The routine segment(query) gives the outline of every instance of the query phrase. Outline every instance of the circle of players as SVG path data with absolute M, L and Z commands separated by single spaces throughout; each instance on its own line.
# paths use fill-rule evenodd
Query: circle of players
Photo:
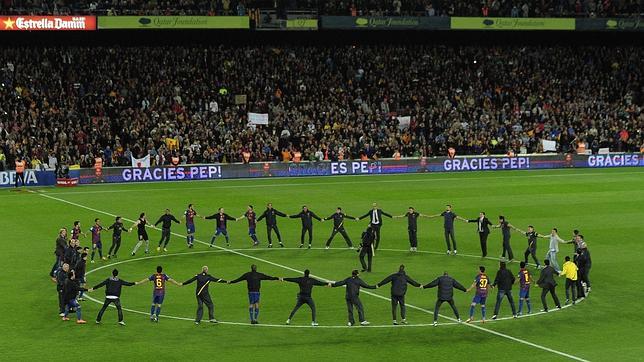
M 78 220 L 74 223 L 69 241 L 66 228 L 60 229 L 56 244 L 56 260 L 49 275 L 57 286 L 60 318 L 67 322 L 69 313 L 76 313 L 78 324 L 83 324 L 80 302 L 86 292 L 105 287 L 105 301 L 96 318 L 96 324 L 100 323 L 106 308 L 113 303 L 117 310 L 119 324 L 124 325 L 120 296 L 122 287 L 153 282 L 153 297 L 150 313 L 150 321 L 158 322 L 168 280 L 180 287 L 196 282 L 196 297 L 198 305 L 194 324 L 201 324 L 204 304 L 208 310 L 208 322 L 218 323 L 214 316 L 214 306 L 208 290 L 210 283 L 235 283 L 246 281 L 248 289 L 250 324 L 258 324 L 261 280 L 277 280 L 299 284 L 296 304 L 285 323 L 289 325 L 296 312 L 302 305 L 307 304 L 312 312 L 312 326 L 317 326 L 316 309 L 311 293 L 314 286 L 346 287 L 345 297 L 348 313 L 348 326 L 355 325 L 353 310 L 357 309 L 360 325 L 368 325 L 359 296 L 360 288 L 375 289 L 390 283 L 393 324 L 398 326 L 397 311 L 400 307 L 400 324 L 406 324 L 405 296 L 408 284 L 421 289 L 439 287 L 432 325 L 436 325 L 440 306 L 446 302 L 451 306 L 457 321 L 462 322 L 453 299 L 454 288 L 466 292 L 476 289 L 470 307 L 468 323 L 474 321 L 475 306 L 481 306 L 481 322 L 486 322 L 486 301 L 489 289 L 497 287 L 498 291 L 492 319 L 496 319 L 504 297 L 508 299 L 514 319 L 523 314 L 523 305 L 531 314 L 530 288 L 534 281 L 531 273 L 527 268 L 529 255 L 533 259 L 540 275 L 536 283 L 541 289 L 542 312 L 548 312 L 546 297 L 549 292 L 557 308 L 562 308 L 555 289 L 557 285 L 555 275 L 565 277 L 566 304 L 574 304 L 591 291 L 589 273 L 592 265 L 589 251 L 583 236 L 576 229 L 571 240 L 563 240 L 554 227 L 548 235 L 538 234 L 531 225 L 526 231 L 518 229 L 500 215 L 498 224 L 493 225 L 482 211 L 476 219 L 466 219 L 456 215 L 449 204 L 441 214 L 427 215 L 419 213 L 411 206 L 404 215 L 393 216 L 385 212 L 374 203 L 372 209 L 360 217 L 348 216 L 339 206 L 330 217 L 320 218 L 305 205 L 298 214 L 288 215 L 277 210 L 269 203 L 265 211 L 258 217 L 251 204 L 243 215 L 237 218 L 230 216 L 220 207 L 215 215 L 201 216 L 204 220 L 216 220 L 216 229 L 209 246 L 213 247 L 217 238 L 223 234 L 228 248 L 230 244 L 226 221 L 238 221 L 246 218 L 248 222 L 248 234 L 254 247 L 260 244 L 255 232 L 257 222 L 266 219 L 268 247 L 272 247 L 272 232 L 277 236 L 280 247 L 284 247 L 277 225 L 277 217 L 301 218 L 302 227 L 300 248 L 304 247 L 307 233 L 309 250 L 312 245 L 313 219 L 320 221 L 333 220 L 333 230 L 325 245 L 327 250 L 337 233 L 341 234 L 350 249 L 354 249 L 352 242 L 344 227 L 344 219 L 361 220 L 369 217 L 369 225 L 362 235 L 358 250 L 363 272 L 371 272 L 372 258 L 379 246 L 383 216 L 391 218 L 407 218 L 410 252 L 417 252 L 417 219 L 443 217 L 447 255 L 457 255 L 454 227 L 455 220 L 476 224 L 483 258 L 487 256 L 487 238 L 492 227 L 502 230 L 503 250 L 499 269 L 493 281 L 488 277 L 484 266 L 480 266 L 474 281 L 467 289 L 446 272 L 426 285 L 421 285 L 406 274 L 402 264 L 396 272 L 375 285 L 369 285 L 360 278 L 358 270 L 353 270 L 350 277 L 338 282 L 324 282 L 310 276 L 309 270 L 305 270 L 303 276 L 291 278 L 278 278 L 258 272 L 255 264 L 250 271 L 231 281 L 211 276 L 206 265 L 192 278 L 182 283 L 170 278 L 159 265 L 155 273 L 138 282 L 128 282 L 119 278 L 118 270 L 114 269 L 111 276 L 88 290 L 85 284 L 85 275 L 90 247 L 81 248 L 79 238 L 85 235 Z M 138 241 L 131 253 L 133 257 L 144 243 L 145 253 L 149 253 L 149 239 L 145 227 L 151 227 L 144 212 L 128 230 L 124 225 L 122 217 L 117 216 L 111 227 L 103 228 L 98 217 L 90 230 L 92 242 L 90 263 L 94 263 L 96 251 L 102 260 L 116 258 L 121 242 L 121 234 L 137 228 Z M 512 229 L 527 237 L 528 244 L 516 278 L 506 265 L 514 259 L 510 243 Z M 153 226 L 162 225 L 157 251 L 166 251 L 170 240 L 172 223 L 182 223 L 167 209 Z M 195 218 L 199 216 L 191 203 L 184 213 L 187 232 L 186 242 L 190 249 L 194 246 Z M 561 269 L 557 261 L 560 243 L 569 243 L 574 245 L 574 258 L 567 256 Z M 549 239 L 548 250 L 542 266 L 536 255 L 538 237 Z M 101 232 L 113 230 L 112 244 L 106 259 L 102 254 Z M 518 313 L 511 290 L 517 279 L 520 287 Z

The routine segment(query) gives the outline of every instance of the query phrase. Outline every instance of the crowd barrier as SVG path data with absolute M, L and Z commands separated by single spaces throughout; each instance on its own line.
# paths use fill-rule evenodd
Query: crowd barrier
M 251 178 L 282 177 L 387 174 L 484 171 L 579 168 L 644 167 L 644 155 L 632 154 L 592 155 L 535 155 L 511 157 L 466 157 L 448 158 L 444 157 L 394 160 L 378 160 L 362 161 L 356 160 L 333 162 L 307 162 L 293 163 L 273 162 L 242 164 L 225 164 L 183 165 L 176 167 L 154 167 L 144 168 L 118 167 L 104 168 L 99 172 L 93 169 L 83 169 L 79 171 L 79 184 L 107 183 L 154 182 Z
M 320 29 L 361 30 L 427 30 L 432 31 L 463 30 L 544 31 L 598 31 L 613 32 L 617 31 L 638 32 L 644 31 L 644 21 L 638 17 L 624 18 L 550 18 L 466 17 L 390 16 L 321 16 L 316 19 L 287 19 L 286 30 L 316 30 Z M 84 31 L 165 29 L 170 30 L 195 29 L 226 29 L 251 30 L 250 16 L 71 16 L 0 15 L 0 31 Z
M 26 186 L 52 186 L 56 184 L 56 177 L 54 171 L 46 171 L 26 170 L 24 174 Z M 15 171 L 0 171 L 0 188 L 14 187 L 16 178 L 16 175 Z

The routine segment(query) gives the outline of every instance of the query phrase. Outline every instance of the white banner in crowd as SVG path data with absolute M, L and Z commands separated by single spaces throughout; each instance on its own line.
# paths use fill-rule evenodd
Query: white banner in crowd
M 132 167 L 141 168 L 149 168 L 150 166 L 150 156 L 149 154 L 144 157 L 139 159 L 132 157 L 131 155 L 131 165 Z
M 405 116 L 401 117 L 397 117 L 398 122 L 399 120 L 399 126 L 398 124 L 399 129 L 403 129 L 409 127 L 411 122 L 411 117 L 409 116 Z
M 268 125 L 268 118 L 269 118 L 268 114 L 252 113 L 249 112 L 248 115 L 249 124 L 258 125 Z
M 546 152 L 551 151 L 556 152 L 556 141 L 546 140 L 542 140 L 543 152 Z

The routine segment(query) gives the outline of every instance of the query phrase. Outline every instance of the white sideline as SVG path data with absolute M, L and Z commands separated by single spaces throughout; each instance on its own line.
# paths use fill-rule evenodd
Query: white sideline
M 518 338 L 499 332 L 478 326 L 474 324 L 460 323 L 463 325 L 477 330 L 495 335 L 516 342 L 574 360 L 582 362 L 589 362 L 582 358 L 543 346 Z M 298 273 L 303 272 L 293 268 L 240 252 L 236 250 L 223 248 L 215 245 L 215 248 L 232 253 L 236 255 L 258 261 Z M 114 214 L 53 196 L 42 193 L 35 192 L 30 190 L 29 192 L 34 193 L 43 197 L 106 215 L 116 217 Z M 391 299 L 374 293 L 363 290 L 363 293 L 369 295 L 388 301 Z M 426 309 L 409 304 L 406 306 L 427 313 L 433 314 L 433 312 Z M 457 321 L 453 318 L 442 315 L 440 316 L 453 322 Z M 210 244 L 196 239 L 195 241 L 205 245 Z M 330 281 L 330 280 L 317 276 L 311 275 L 325 281 Z M 186 236 L 173 232 L 173 235 L 180 237 Z M 122 217 L 126 221 L 134 222 L 134 220 Z M 159 230 L 157 227 L 152 228 Z
M 429 178 L 425 178 L 420 179 L 376 180 L 346 181 L 333 182 L 334 185 L 344 185 L 374 183 L 393 183 L 454 181 L 465 180 L 464 178 L 455 177 Z M 254 185 L 214 185 L 182 188 L 182 190 L 197 190 L 217 188 L 228 189 L 264 187 L 302 186 L 319 185 L 325 185 L 328 183 L 314 182 L 308 182 L 306 183 L 285 183 Z M 595 175 L 597 173 L 585 172 L 550 174 L 549 172 L 544 174 L 530 175 L 526 174 L 497 176 L 486 176 L 470 177 L 466 180 L 502 179 L 513 178 L 528 178 L 561 177 Z M 140 190 L 92 190 L 90 191 L 74 191 L 73 193 L 63 192 L 47 192 L 51 194 L 89 194 L 110 193 L 133 192 L 140 192 Z M 188 181 L 192 182 L 239 181 L 260 181 L 263 179 L 251 178 L 243 178 L 239 179 L 219 179 L 197 180 L 165 181 L 164 182 L 180 183 Z M 378 174 L 379 177 L 386 176 L 427 176 L 427 173 L 420 173 L 416 174 Z M 124 185 L 126 184 L 83 184 L 82 187 L 89 186 L 95 187 L 106 186 Z M 159 181 L 147 181 L 143 182 L 133 182 L 126 185 L 146 184 L 159 184 Z M 627 171 L 625 172 L 619 172 L 620 175 L 643 174 L 644 171 Z M 328 179 L 329 176 L 301 176 L 302 178 L 311 179 L 317 179 L 321 178 Z M 155 188 L 154 191 L 171 191 L 176 190 L 175 188 Z M 336 175 L 339 176 L 357 176 L 361 177 L 374 176 L 373 174 L 366 174 L 364 175 Z M 525 171 L 558 171 L 561 169 L 545 169 L 543 170 L 522 170 Z M 294 179 L 291 177 L 281 177 L 270 181 L 281 180 L 289 180 Z M 435 174 L 447 174 L 443 172 Z

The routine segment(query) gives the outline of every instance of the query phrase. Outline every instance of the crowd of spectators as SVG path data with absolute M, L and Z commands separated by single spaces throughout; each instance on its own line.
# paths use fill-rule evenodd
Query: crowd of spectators
M 644 0 L 4 0 L 0 3 L 3 14 L 34 14 L 38 15 L 53 14 L 57 15 L 68 14 L 131 15 L 245 15 L 248 9 L 273 9 L 282 14 L 289 10 L 314 10 L 320 15 L 387 16 L 479 16 L 526 17 L 594 17 L 641 16 L 644 11 Z
M 251 153 L 251 161 L 282 161 L 299 152 L 304 160 L 444 156 L 451 146 L 459 154 L 542 153 L 541 140 L 556 140 L 559 153 L 575 151 L 580 142 L 595 152 L 600 148 L 639 152 L 644 145 L 643 87 L 644 55 L 643 47 L 553 47 L 485 46 L 371 45 L 367 46 L 331 46 L 105 47 L 2 47 L 0 53 L 0 158 L 11 168 L 16 157 L 25 157 L 31 166 L 70 164 L 92 167 L 95 157 L 103 157 L 105 166 L 130 164 L 131 157 L 140 158 L 150 154 L 153 164 L 168 164 L 175 156 L 183 163 L 242 162 L 244 153 Z M 247 112 L 269 113 L 269 125 L 249 127 Z M 408 127 L 401 127 L 398 117 L 411 116 Z

